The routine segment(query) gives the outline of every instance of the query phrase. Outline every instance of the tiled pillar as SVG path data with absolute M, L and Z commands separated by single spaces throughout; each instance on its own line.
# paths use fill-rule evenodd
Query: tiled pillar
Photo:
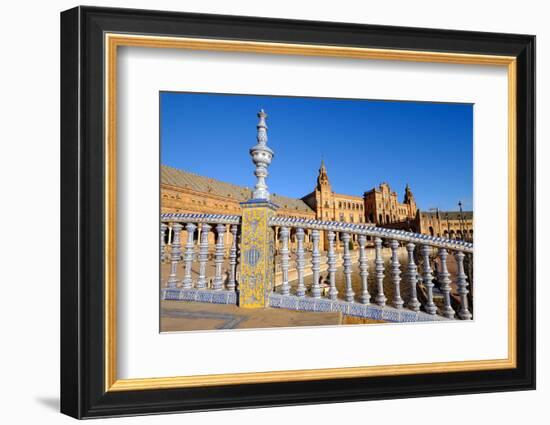
M 264 200 L 253 200 L 242 203 L 242 221 L 240 257 L 241 266 L 239 288 L 239 306 L 246 308 L 262 308 L 268 306 L 269 296 L 273 289 L 275 268 L 274 257 L 274 241 L 275 237 L 273 228 L 268 226 L 268 221 L 275 213 L 276 207 L 271 202 Z

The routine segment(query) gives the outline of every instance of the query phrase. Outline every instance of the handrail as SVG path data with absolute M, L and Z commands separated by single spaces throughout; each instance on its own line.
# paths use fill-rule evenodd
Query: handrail
M 405 242 L 410 242 L 418 244 L 427 244 L 435 247 L 448 249 L 470 253 L 473 253 L 473 244 L 469 242 L 438 237 L 415 233 L 403 230 L 382 228 L 370 225 L 339 222 L 277 216 L 270 218 L 268 225 L 274 226 L 322 230 L 340 232 L 344 232 L 382 238 L 389 238 Z M 214 223 L 227 224 L 240 224 L 241 220 L 241 216 L 237 215 L 215 214 L 166 213 L 161 214 L 161 221 L 174 222 Z
M 268 223 L 270 226 L 274 226 L 298 228 L 322 230 L 341 232 L 384 238 L 389 238 L 405 242 L 410 242 L 418 244 L 427 244 L 435 247 L 448 249 L 470 253 L 473 253 L 473 244 L 468 242 L 438 237 L 415 233 L 403 230 L 382 228 L 369 225 L 330 221 L 325 221 L 309 219 L 276 216 L 271 218 Z
M 202 214 L 180 213 L 165 213 L 161 215 L 161 221 L 169 222 L 200 223 L 232 224 L 240 224 L 241 220 L 241 216 L 237 215 L 215 214 Z

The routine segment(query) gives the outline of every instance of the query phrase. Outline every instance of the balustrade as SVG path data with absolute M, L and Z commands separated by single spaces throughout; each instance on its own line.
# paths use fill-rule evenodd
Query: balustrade
M 276 216 L 270 219 L 269 225 L 278 228 L 279 253 L 275 257 L 273 266 L 275 290 L 279 295 L 317 300 L 325 299 L 338 303 L 357 303 L 374 308 L 404 310 L 442 316 L 449 319 L 472 320 L 468 296 L 470 283 L 465 272 L 465 258 L 473 252 L 473 246 L 465 242 L 432 237 L 370 226 L 312 220 L 289 219 Z M 160 258 L 168 261 L 162 265 L 166 279 L 163 286 L 167 291 L 186 290 L 238 291 L 240 216 L 193 214 L 166 214 L 160 226 Z M 295 253 L 290 250 L 291 233 L 295 240 Z M 336 250 L 338 239 L 341 243 L 341 251 Z M 167 243 L 167 232 L 172 233 Z M 389 296 L 392 304 L 386 305 Z M 309 234 L 309 246 L 305 241 Z M 352 247 L 351 240 L 358 242 Z
M 160 217 L 164 220 L 161 224 L 161 259 L 169 255 L 169 265 L 160 267 L 168 267 L 168 276 L 164 287 L 170 290 L 179 289 L 186 290 L 197 289 L 202 290 L 211 289 L 217 291 L 226 290 L 235 291 L 237 286 L 238 246 L 240 217 L 229 215 L 191 214 L 166 214 Z M 170 228 L 172 233 L 171 241 L 164 244 L 166 231 Z M 229 247 L 226 241 L 228 232 L 232 238 Z M 215 245 L 211 243 L 211 233 L 215 233 Z
M 370 226 L 279 217 L 274 217 L 269 224 L 280 227 L 280 257 L 275 259 L 280 263 L 281 284 L 275 289 L 283 296 L 292 296 L 292 288 L 296 288 L 294 294 L 299 297 L 323 298 L 338 302 L 370 304 L 369 281 L 375 289 L 373 301 L 378 308 L 386 308 L 387 294 L 391 295 L 391 308 L 442 316 L 449 319 L 458 318 L 469 321 L 472 317 L 468 304 L 468 283 L 464 268 L 464 258 L 473 252 L 472 244 L 459 241 Z M 326 236 L 326 261 L 322 267 L 320 259 L 323 255 L 319 248 L 319 241 Z M 289 249 L 289 235 L 291 231 L 296 237 L 296 253 L 291 253 Z M 448 250 L 453 252 L 455 260 L 453 272 L 448 272 Z M 310 251 L 304 247 L 304 234 L 307 229 L 312 238 Z M 289 264 L 293 257 L 296 265 L 294 279 L 289 279 L 290 271 Z M 338 238 L 341 242 L 342 250 L 339 258 L 336 248 Z M 461 306 L 456 315 L 452 307 L 453 301 Z M 369 274 L 369 263 L 373 264 L 374 273 Z M 437 275 L 434 279 L 432 264 L 436 267 Z M 354 239 L 357 243 L 356 248 L 350 244 Z M 339 297 L 339 285 L 344 294 Z M 434 288 L 437 284 L 438 292 L 434 295 Z M 420 260 L 415 261 L 415 252 Z M 357 300 L 354 292 L 359 291 Z M 329 290 L 323 290 L 324 284 Z

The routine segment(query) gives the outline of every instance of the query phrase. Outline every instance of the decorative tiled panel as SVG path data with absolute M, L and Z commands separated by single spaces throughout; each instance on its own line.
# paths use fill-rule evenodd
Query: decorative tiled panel
M 274 236 L 273 229 L 268 226 L 268 221 L 273 215 L 275 211 L 275 206 L 268 202 L 249 202 L 241 204 L 243 210 L 241 232 L 239 298 L 239 306 L 247 308 L 262 308 L 268 306 L 269 295 L 273 289 L 274 263 Z
M 448 320 L 443 317 L 405 309 L 397 309 L 388 306 L 382 307 L 372 304 L 365 305 L 353 302 L 347 302 L 340 300 L 332 301 L 328 299 L 321 299 L 309 297 L 299 297 L 292 295 L 284 296 L 276 293 L 272 293 L 269 298 L 270 307 L 294 310 L 321 312 L 337 311 L 349 316 L 365 318 L 390 322 L 407 322 L 430 321 L 443 321 Z
M 324 298 L 300 297 L 292 295 L 284 296 L 273 292 L 269 296 L 269 307 L 292 310 L 316 312 L 324 312 L 337 311 L 350 316 L 393 322 L 445 321 L 450 320 L 441 316 L 428 314 L 424 312 L 417 312 L 406 309 L 396 309 L 390 306 L 382 307 L 372 304 L 363 304 L 347 302 L 340 300 L 333 301 Z M 234 305 L 237 303 L 237 293 L 233 291 L 216 291 L 208 289 L 202 290 L 178 288 L 174 289 L 163 289 L 161 295 L 163 300 L 175 300 Z
M 235 291 L 215 290 L 217 291 L 207 289 L 203 290 L 178 288 L 176 289 L 163 289 L 161 295 L 163 300 L 174 300 L 221 304 L 236 304 L 237 300 L 237 295 Z

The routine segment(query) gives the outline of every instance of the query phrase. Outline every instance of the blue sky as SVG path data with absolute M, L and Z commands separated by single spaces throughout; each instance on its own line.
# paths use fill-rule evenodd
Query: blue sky
M 320 162 L 324 159 L 332 187 L 335 192 L 359 196 L 386 180 L 402 201 L 406 183 L 411 186 L 419 207 L 423 210 L 438 207 L 443 210 L 458 210 L 457 201 L 462 200 L 465 209 L 472 210 L 473 170 L 473 106 L 469 104 L 454 104 L 342 99 L 161 92 L 160 96 L 161 148 L 161 163 L 167 165 L 243 186 L 253 187 L 255 183 L 254 168 L 248 151 L 256 142 L 257 113 L 261 107 L 267 112 L 268 144 L 275 152 L 267 181 L 271 193 L 300 198 L 314 189 Z

